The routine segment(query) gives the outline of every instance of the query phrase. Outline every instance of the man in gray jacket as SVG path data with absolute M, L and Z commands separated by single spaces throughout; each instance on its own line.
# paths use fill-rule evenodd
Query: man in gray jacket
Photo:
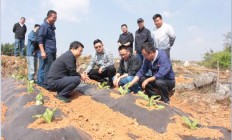
M 97 81 L 102 83 L 103 82 L 107 82 L 107 80 L 104 78 L 108 77 L 108 84 L 109 86 L 113 87 L 113 83 L 112 79 L 116 72 L 116 70 L 114 66 L 114 58 L 112 53 L 105 49 L 104 49 L 102 41 L 98 39 L 96 39 L 93 43 L 94 47 L 96 51 L 96 53 L 92 55 L 91 60 L 85 72 L 85 73 L 89 75 L 89 78 Z

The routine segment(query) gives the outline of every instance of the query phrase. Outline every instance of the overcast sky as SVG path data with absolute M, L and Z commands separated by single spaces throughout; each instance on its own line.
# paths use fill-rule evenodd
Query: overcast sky
M 98 38 L 102 40 L 105 47 L 113 51 L 115 57 L 118 57 L 117 47 L 117 41 L 121 30 L 120 26 L 124 23 L 128 25 L 129 31 L 134 34 L 138 27 L 136 20 L 139 18 L 143 18 L 145 22 L 145 26 L 152 31 L 154 28 L 154 24 L 152 18 L 154 14 L 159 13 L 163 16 L 163 20 L 174 28 L 177 37 L 171 52 L 172 59 L 185 60 L 201 60 L 203 55 L 207 50 L 212 49 L 216 51 L 223 49 L 223 34 L 231 31 L 231 0 L 35 0 L 1 0 L 1 43 L 14 42 L 14 35 L 12 31 L 13 26 L 22 16 L 26 18 L 26 25 L 28 29 L 26 36 L 26 44 L 27 42 L 27 36 L 35 24 L 41 24 L 47 13 L 51 9 L 57 11 L 58 15 L 58 19 L 56 23 L 56 30 L 57 46 L 58 50 L 57 54 L 59 55 L 67 51 L 71 42 L 76 40 L 82 42 L 85 47 L 83 54 L 88 56 L 94 52 L 93 45 L 93 41 Z

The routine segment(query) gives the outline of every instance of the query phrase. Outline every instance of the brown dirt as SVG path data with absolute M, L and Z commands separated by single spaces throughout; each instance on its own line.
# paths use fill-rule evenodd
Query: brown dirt
M 4 103 L 1 103 L 1 112 L 2 110 L 1 115 L 1 122 L 2 124 L 5 120 L 5 114 L 7 110 L 7 105 L 6 107 Z
M 213 130 L 205 128 L 199 128 L 196 130 L 191 130 L 182 124 L 184 123 L 178 115 L 173 118 L 174 122 L 168 125 L 168 131 L 163 134 L 159 134 L 143 125 L 139 125 L 136 120 L 129 118 L 118 112 L 115 112 L 108 107 L 91 99 L 92 98 L 88 96 L 84 96 L 80 94 L 75 95 L 71 103 L 64 103 L 54 97 L 55 93 L 49 92 L 41 88 L 41 89 L 45 96 L 47 96 L 51 99 L 45 101 L 44 105 L 53 108 L 59 108 L 67 117 L 60 118 L 56 118 L 52 123 L 48 124 L 42 120 L 38 119 L 27 127 L 36 129 L 40 129 L 38 128 L 49 130 L 57 128 L 62 128 L 71 125 L 75 127 L 80 128 L 91 135 L 95 139 L 131 139 L 128 135 L 128 133 L 136 135 L 138 139 L 181 139 L 180 136 L 183 135 L 187 135 L 194 136 L 202 138 L 218 138 L 222 136 L 222 133 L 217 130 Z M 36 104 L 31 102 L 25 106 Z M 202 135 L 203 130 L 207 132 L 206 134 Z M 189 108 L 185 110 L 190 111 Z M 177 103 L 173 102 L 172 105 Z
M 121 94 L 111 92 L 110 95 L 110 97 L 114 97 L 112 98 L 117 99 L 123 97 L 123 95 L 119 95 Z

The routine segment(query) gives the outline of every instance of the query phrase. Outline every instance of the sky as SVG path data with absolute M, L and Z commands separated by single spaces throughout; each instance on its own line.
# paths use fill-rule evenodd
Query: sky
M 1 43 L 14 43 L 14 34 L 12 31 L 13 25 L 18 22 L 21 17 L 25 17 L 27 29 L 25 44 L 27 44 L 27 36 L 33 28 L 34 24 L 41 24 L 46 16 L 48 10 L 53 10 L 57 11 L 58 17 L 56 24 L 57 54 L 58 56 L 67 51 L 71 42 L 76 41 L 82 42 L 85 47 L 84 50 L 83 55 L 90 55 L 94 53 L 93 41 L 100 38 L 103 42 L 105 48 L 112 51 L 115 57 L 119 57 L 118 52 L 117 40 L 122 32 L 120 27 L 124 23 L 128 25 L 129 32 L 135 33 L 138 28 L 137 21 L 138 18 L 143 18 L 145 23 L 145 27 L 152 31 L 155 26 L 152 17 L 159 12 L 163 17 L 163 21 L 171 25 L 176 33 L 176 40 L 171 50 L 171 58 L 175 60 L 191 61 L 193 60 L 197 61 L 202 60 L 204 53 L 211 49 L 215 51 L 223 50 L 224 33 L 231 32 L 231 0 L 35 0 L 1 0 L 1 35 L 0 37 Z

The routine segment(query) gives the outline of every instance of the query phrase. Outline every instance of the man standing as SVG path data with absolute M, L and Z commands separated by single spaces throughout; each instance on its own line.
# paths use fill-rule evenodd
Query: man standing
M 15 34 L 15 41 L 14 56 L 19 56 L 19 52 L 21 56 L 22 56 L 26 55 L 24 53 L 24 48 L 25 36 L 27 29 L 26 25 L 25 24 L 25 20 L 27 20 L 23 17 L 22 16 L 19 22 L 20 23 L 15 23 L 13 27 L 13 31 Z
M 162 16 L 159 14 L 157 14 L 153 16 L 153 19 L 154 23 L 156 26 L 153 32 L 152 33 L 152 37 L 154 41 L 154 44 L 156 48 L 163 49 L 167 54 L 170 60 L 170 50 L 174 43 L 176 37 L 173 29 L 169 24 L 167 24 L 162 21 Z
M 141 50 L 142 45 L 147 42 L 153 43 L 152 42 L 151 34 L 150 30 L 146 29 L 148 28 L 145 28 L 144 24 L 144 20 L 141 18 L 140 17 L 137 21 L 139 29 L 135 32 L 135 52 L 134 52 L 140 60 L 142 64 L 143 60 L 143 56 Z
M 103 82 L 108 82 L 103 78 L 107 77 L 109 78 L 108 83 L 109 86 L 113 87 L 113 83 L 112 79 L 116 72 L 116 70 L 114 66 L 114 58 L 112 53 L 105 49 L 104 49 L 102 41 L 98 39 L 96 39 L 93 43 L 94 47 L 96 51 L 96 53 L 92 55 L 90 62 L 85 72 L 85 73 L 89 75 L 90 79 L 92 79 L 102 83 Z
M 132 54 L 133 52 L 133 44 L 134 38 L 132 33 L 128 32 L 128 28 L 126 24 L 122 24 L 121 27 L 123 33 L 121 34 L 120 35 L 118 41 L 118 46 L 121 47 L 119 46 L 123 45 L 127 46 L 130 50 Z
M 80 83 L 82 79 L 85 83 L 88 79 L 88 76 L 85 74 L 79 74 L 76 70 L 76 59 L 78 59 L 81 55 L 84 47 L 80 42 L 76 41 L 75 41 L 70 44 L 70 46 L 69 51 L 68 51 L 55 60 L 50 69 L 48 76 L 48 84 L 49 88 L 53 91 L 57 91 L 57 98 L 67 103 L 71 101 L 70 96 L 71 98 L 70 94 Z
M 48 87 L 47 78 L 48 72 L 53 62 L 55 61 L 56 57 L 56 50 L 57 52 L 56 43 L 55 30 L 56 28 L 54 24 L 56 22 L 57 18 L 57 14 L 55 11 L 51 10 L 49 10 L 47 14 L 47 16 L 40 28 L 38 34 L 38 39 L 40 51 L 38 52 L 39 60 L 39 65 L 37 83 L 38 85 L 43 87 L 47 89 L 49 89 Z
M 34 27 L 34 29 L 30 32 L 28 36 L 27 52 L 27 56 L 28 72 L 28 80 L 30 81 L 34 81 L 34 77 L 37 63 L 36 64 L 37 60 L 37 55 L 36 51 L 38 51 L 39 45 L 38 47 L 37 36 L 38 32 L 37 32 L 40 26 L 39 24 L 35 24 Z
M 151 43 L 145 43 L 142 48 L 142 53 L 145 59 L 141 68 L 138 72 L 135 77 L 130 84 L 130 86 L 133 86 L 138 80 L 140 85 L 143 89 L 145 89 L 146 94 L 150 97 L 154 95 L 158 95 L 155 93 L 154 88 L 159 90 L 161 95 L 161 99 L 166 103 L 170 103 L 169 95 L 169 91 L 171 91 L 175 86 L 175 77 L 171 62 L 167 55 L 164 51 L 160 49 L 156 49 Z M 153 71 L 152 72 L 152 76 L 147 76 L 145 75 L 148 71 L 149 70 Z
M 120 46 L 118 50 L 121 57 L 120 63 L 118 71 L 114 77 L 113 79 L 114 86 L 118 87 L 119 86 L 123 86 L 128 83 L 132 81 L 134 77 L 140 68 L 141 66 L 140 59 L 132 54 L 131 53 L 129 49 L 125 46 L 124 45 Z M 140 88 L 137 82 L 135 85 L 129 89 L 135 93 L 139 93 L 137 92 L 141 89 Z

